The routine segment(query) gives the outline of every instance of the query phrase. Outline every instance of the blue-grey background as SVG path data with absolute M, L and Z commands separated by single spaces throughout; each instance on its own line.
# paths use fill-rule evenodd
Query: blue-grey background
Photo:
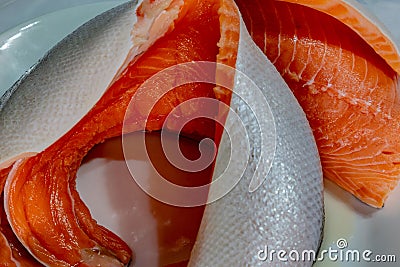
M 21 23 L 37 17 L 54 11 L 71 7 L 81 5 L 98 2 L 111 2 L 114 0 L 0 0 L 0 33 L 5 31 Z

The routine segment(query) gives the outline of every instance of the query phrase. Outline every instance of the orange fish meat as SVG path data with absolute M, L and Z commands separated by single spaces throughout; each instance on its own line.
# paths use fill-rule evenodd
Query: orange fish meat
M 227 27 L 228 20 L 238 23 L 238 14 L 232 11 L 232 3 L 223 1 L 172 1 L 171 7 L 179 6 L 179 15 L 163 37 L 158 40 L 141 55 L 128 64 L 103 96 L 84 118 L 62 137 L 44 151 L 34 156 L 18 160 L 13 166 L 8 176 L 5 188 L 5 208 L 12 228 L 25 247 L 41 262 L 53 266 L 122 266 L 132 260 L 132 252 L 125 242 L 91 218 L 90 211 L 80 198 L 75 185 L 76 173 L 83 158 L 93 146 L 105 140 L 122 134 L 122 126 L 128 105 L 136 91 L 145 80 L 165 68 L 181 63 L 193 61 L 212 61 L 234 66 L 236 56 L 238 37 L 238 27 Z M 187 100 L 196 97 L 216 98 L 215 85 L 209 84 L 188 84 L 176 88 L 164 95 L 155 106 L 147 119 L 141 112 L 146 106 L 146 98 L 141 98 L 130 115 L 131 131 L 147 130 L 152 131 L 161 129 L 165 118 L 174 107 Z M 215 137 L 216 129 L 213 121 L 199 119 L 186 125 L 182 132 L 193 135 Z M 145 1 L 137 11 L 137 17 L 144 17 L 157 9 L 157 1 Z M 219 98 L 229 101 L 228 91 L 218 89 Z M 219 111 L 216 109 L 209 112 L 216 115 Z M 192 110 L 184 110 L 183 115 Z M 202 107 L 193 107 L 195 111 Z M 155 92 L 148 92 L 151 96 Z
M 374 207 L 382 207 L 385 200 L 398 183 L 400 176 L 400 104 L 398 90 L 398 74 L 400 70 L 400 61 L 396 47 L 384 33 L 372 22 L 346 1 L 329 1 L 325 0 L 311 1 L 289 0 L 290 1 L 260 0 L 248 1 L 236 0 L 247 27 L 255 42 L 272 62 L 288 84 L 305 112 L 312 128 L 319 150 L 325 176 L 364 202 Z

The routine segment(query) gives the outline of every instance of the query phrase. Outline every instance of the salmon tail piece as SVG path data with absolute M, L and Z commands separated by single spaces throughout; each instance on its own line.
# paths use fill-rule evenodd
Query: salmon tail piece
M 133 47 L 105 93 L 85 116 L 59 139 L 44 150 L 33 156 L 19 159 L 12 166 L 8 174 L 4 190 L 6 214 L 12 228 L 19 240 L 38 261 L 49 266 L 122 266 L 133 260 L 134 254 L 128 245 L 116 235 L 100 225 L 91 217 L 90 210 L 81 199 L 76 189 L 76 175 L 83 158 L 93 146 L 105 140 L 122 134 L 122 128 L 129 103 L 143 82 L 158 72 L 177 64 L 198 61 L 208 61 L 222 63 L 231 67 L 235 65 L 240 28 L 227 26 L 232 21 L 238 24 L 239 16 L 233 2 L 224 0 L 190 1 L 177 0 L 165 1 L 144 0 L 137 10 L 137 22 L 132 33 Z M 229 105 L 231 91 L 217 87 L 213 84 L 192 83 L 180 86 L 161 96 L 147 118 L 142 114 L 149 100 L 145 95 L 154 96 L 157 92 L 157 88 L 151 88 L 130 112 L 130 132 L 142 130 L 153 131 L 160 130 L 168 114 L 181 103 L 193 98 L 204 97 L 213 99 L 217 98 Z M 218 138 L 214 122 L 200 120 L 188 124 L 183 130 L 184 134 Z M 215 67 L 214 71 L 216 80 L 226 78 Z M 191 109 L 182 110 L 182 114 L 193 112 L 202 107 L 196 106 Z M 219 114 L 216 108 L 214 115 Z M 207 20 L 207 24 L 202 23 Z
M 256 0 L 252 1 L 236 0 L 245 22 L 255 42 L 273 63 L 293 92 L 306 114 L 312 128 L 319 150 L 325 176 L 367 204 L 374 207 L 383 207 L 385 200 L 398 183 L 400 176 L 400 104 L 398 84 L 398 78 L 400 58 L 397 47 L 383 31 L 368 17 L 361 13 L 353 1 L 327 0 L 308 1 L 298 0 Z M 253 16 L 256 11 L 259 15 Z
M 1 266 L 16 267 L 36 267 L 43 266 L 31 256 L 27 250 L 22 246 L 13 232 L 9 224 L 5 213 L 2 204 L 0 207 L 0 260 Z M 1 203 L 5 203 L 2 195 L 0 198 Z

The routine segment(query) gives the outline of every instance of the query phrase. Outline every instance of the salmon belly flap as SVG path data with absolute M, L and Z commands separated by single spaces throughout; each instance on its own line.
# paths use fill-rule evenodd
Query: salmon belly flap
M 126 243 L 113 233 L 100 225 L 91 217 L 90 210 L 81 199 L 76 188 L 76 174 L 85 155 L 96 145 L 108 139 L 122 134 L 124 121 L 128 106 L 140 86 L 150 77 L 166 68 L 182 63 L 201 61 L 221 62 L 233 66 L 236 59 L 237 45 L 231 45 L 238 42 L 238 28 L 229 29 L 223 25 L 228 18 L 238 24 L 238 16 L 234 7 L 230 1 L 194 0 L 181 2 L 180 13 L 165 35 L 160 38 L 142 54 L 131 61 L 87 115 L 62 137 L 44 151 L 32 157 L 21 159 L 16 162 L 8 175 L 5 187 L 5 208 L 13 230 L 23 244 L 37 260 L 49 266 L 122 266 L 133 260 L 133 253 Z M 133 105 L 133 109 L 129 110 L 129 132 L 138 131 L 156 131 L 161 129 L 166 118 L 171 111 L 180 104 L 190 99 L 202 97 L 215 99 L 214 84 L 200 83 L 190 83 L 175 88 L 161 97 L 148 115 L 142 113 L 142 109 L 146 104 L 147 99 L 141 95 L 141 101 Z M 189 123 L 183 128 L 183 133 L 190 136 L 215 138 L 216 128 L 214 121 L 203 119 L 199 119 Z M 206 107 L 192 105 L 190 109 L 181 109 L 182 116 Z M 215 108 L 208 112 L 216 117 L 219 110 Z M 222 98 L 227 103 L 230 98 L 228 92 Z M 153 92 L 146 92 L 150 97 L 158 92 L 155 87 Z M 144 1 L 150 6 L 158 1 Z M 230 43 L 229 47 L 224 47 L 224 43 Z M 143 12 L 139 7 L 138 16 Z M 173 126 L 170 130 L 176 130 Z
M 398 183 L 400 172 L 400 137 L 399 133 L 400 109 L 397 72 L 381 56 L 385 51 L 376 51 L 359 34 L 336 18 L 312 8 L 286 1 L 261 0 L 253 1 L 236 0 L 240 11 L 253 40 L 272 62 L 288 84 L 305 112 L 312 128 L 318 147 L 325 177 L 331 180 L 364 202 L 374 207 L 382 207 L 386 198 Z M 312 4 L 306 1 L 297 1 L 297 3 Z M 253 16 L 255 9 L 260 15 Z M 329 4 L 337 3 L 341 1 L 333 1 Z M 382 45 L 382 50 L 388 47 Z

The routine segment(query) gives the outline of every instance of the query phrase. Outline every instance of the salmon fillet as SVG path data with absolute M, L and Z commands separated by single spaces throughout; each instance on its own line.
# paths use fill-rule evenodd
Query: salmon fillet
M 7 218 L 2 205 L 0 207 L 0 266 L 5 267 L 30 267 L 43 266 L 33 258 L 25 248 L 21 244 L 16 237 L 8 223 Z M 2 202 L 5 200 L 1 196 L 0 201 Z
M 17 161 L 8 175 L 5 191 L 6 195 L 6 207 L 11 226 L 18 237 L 34 256 L 42 262 L 54 266 L 106 264 L 117 266 L 128 263 L 132 257 L 132 251 L 119 237 L 97 223 L 91 216 L 89 210 L 80 198 L 75 185 L 76 173 L 83 158 L 93 146 L 105 140 L 122 134 L 122 128 L 129 103 L 142 83 L 157 72 L 176 64 L 194 61 L 206 61 L 219 62 L 234 66 L 236 59 L 238 36 L 238 15 L 231 1 L 195 0 L 191 1 L 170 1 L 172 5 L 179 6 L 179 15 L 165 34 L 139 56 L 130 62 L 102 97 L 83 119 L 62 137 L 44 151 L 34 156 Z M 216 98 L 213 84 L 195 83 L 177 87 L 162 97 L 146 119 L 141 110 L 146 109 L 146 97 L 137 102 L 129 114 L 130 131 L 146 130 L 151 131 L 160 130 L 167 115 L 179 104 L 189 99 L 201 97 Z M 214 138 L 216 133 L 216 128 L 213 121 L 199 119 L 190 123 L 183 129 L 183 133 Z M 156 1 L 145 1 L 137 12 L 138 17 L 144 17 L 146 10 L 143 6 L 161 4 Z M 230 99 L 227 91 L 219 90 L 219 98 L 226 102 Z M 182 110 L 182 115 L 202 109 L 196 105 L 192 110 Z M 151 96 L 157 93 L 157 88 L 152 92 L 146 92 Z M 218 115 L 218 109 L 209 111 L 214 115 Z
M 288 1 L 256 0 L 252 1 L 236 0 L 245 22 L 255 42 L 273 63 L 290 87 L 306 114 L 312 128 L 319 150 L 325 176 L 364 202 L 374 207 L 382 207 L 385 200 L 398 183 L 400 172 L 400 123 L 400 106 L 398 90 L 398 77 L 396 71 L 398 56 L 391 46 L 385 45 L 385 39 L 383 35 L 372 45 L 356 31 L 343 23 L 347 14 L 342 1 Z M 326 4 L 331 14 L 338 16 L 340 20 L 302 3 L 322 9 L 321 5 Z M 353 23 L 357 25 L 360 20 L 354 19 Z M 254 11 L 260 15 L 254 16 Z M 301 5 L 287 2 L 301 3 Z

